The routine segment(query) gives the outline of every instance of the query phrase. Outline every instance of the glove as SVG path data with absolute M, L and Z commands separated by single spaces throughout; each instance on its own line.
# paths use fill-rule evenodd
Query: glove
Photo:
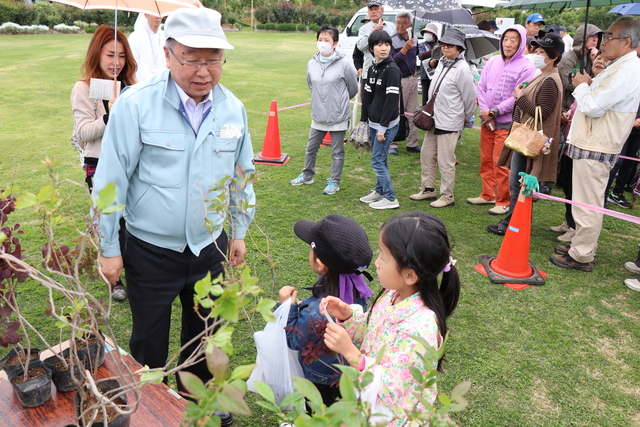
M 531 196 L 532 191 L 539 191 L 539 185 L 538 180 L 535 176 L 529 175 L 524 172 L 520 172 L 517 174 L 521 177 L 520 181 L 523 186 L 522 194 L 523 194 L 527 197 Z

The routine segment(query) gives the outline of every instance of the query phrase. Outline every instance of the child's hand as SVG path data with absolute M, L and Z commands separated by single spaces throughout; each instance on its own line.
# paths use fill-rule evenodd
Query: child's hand
M 361 357 L 361 353 L 353 343 L 347 331 L 342 326 L 335 324 L 328 324 L 325 330 L 324 341 L 326 346 L 331 350 L 343 355 L 347 361 L 351 363 L 355 366 Z
M 291 303 L 292 305 L 296 303 L 297 293 L 297 291 L 295 287 L 289 286 L 285 286 L 280 289 L 278 294 L 279 302 L 282 303 L 286 301 L 289 296 L 291 299 Z
M 350 306 L 338 298 L 333 296 L 330 296 L 322 299 L 320 305 L 321 313 L 324 314 L 325 310 L 333 317 L 334 317 L 341 321 L 345 321 L 351 317 L 353 312 Z

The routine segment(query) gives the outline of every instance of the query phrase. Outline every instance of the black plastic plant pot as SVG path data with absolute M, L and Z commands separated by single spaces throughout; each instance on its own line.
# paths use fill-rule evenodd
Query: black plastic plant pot
M 52 371 L 52 379 L 58 391 L 63 392 L 69 392 L 74 391 L 78 388 L 78 384 L 82 383 L 84 379 L 82 373 L 85 368 L 85 360 L 81 358 L 79 364 L 75 364 L 67 363 L 67 368 L 65 369 L 58 356 L 54 355 L 44 360 L 44 364 Z M 69 349 L 67 349 L 60 355 L 64 358 L 68 357 L 69 353 Z
M 23 373 L 23 365 L 19 360 L 13 361 L 12 365 L 7 364 L 11 359 L 12 357 L 17 355 L 17 351 L 15 347 L 7 354 L 7 356 L 0 361 L 0 365 L 6 372 L 8 377 L 14 372 L 19 370 Z M 32 357 L 29 362 L 29 368 L 37 365 L 41 363 L 40 356 L 41 350 L 36 348 L 32 348 L 30 349 Z
M 96 340 L 85 347 L 76 349 L 79 359 L 85 359 L 85 366 L 91 370 L 101 366 L 104 362 L 105 350 L 104 335 L 100 330 L 99 332 L 102 338 L 102 342 L 100 339 L 95 339 L 96 335 L 92 333 L 86 335 L 81 339 L 76 339 L 76 345 L 78 346 L 84 340 L 89 340 L 93 338 Z
M 130 423 L 130 415 L 117 415 L 105 424 L 104 420 L 91 422 L 91 412 L 87 412 L 82 419 L 80 416 L 84 409 L 85 404 L 82 393 L 78 390 L 74 397 L 74 406 L 76 418 L 79 427 L 129 427 Z M 115 379 L 104 379 L 96 381 L 96 387 L 100 393 L 107 397 L 115 394 L 110 391 L 120 388 L 120 383 Z M 120 395 L 116 401 L 119 406 L 126 408 L 128 403 L 126 395 Z M 93 395 L 88 384 L 85 383 L 82 388 L 87 399 L 90 399 Z
M 28 370 L 28 375 L 35 375 L 35 370 L 44 369 L 47 375 L 42 375 L 14 385 L 14 379 L 19 380 L 23 375 L 23 370 L 14 371 L 8 378 L 12 385 L 14 392 L 23 406 L 30 408 L 42 405 L 50 399 L 51 395 L 51 389 L 52 375 L 51 370 L 40 361 L 40 365 L 33 366 Z

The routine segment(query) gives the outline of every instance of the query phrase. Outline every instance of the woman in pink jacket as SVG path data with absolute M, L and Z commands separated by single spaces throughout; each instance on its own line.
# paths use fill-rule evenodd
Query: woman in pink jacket
M 512 94 L 515 88 L 521 83 L 531 81 L 535 73 L 535 68 L 524 56 L 526 44 L 526 31 L 521 25 L 515 25 L 508 28 L 501 37 L 500 44 L 500 54 L 491 58 L 481 73 L 481 77 L 478 87 L 478 101 L 480 108 L 481 129 L 480 146 L 480 175 L 482 179 L 482 191 L 479 197 L 466 199 L 468 203 L 476 205 L 495 204 L 488 212 L 494 215 L 502 215 L 509 212 L 510 195 L 509 184 L 509 172 L 507 168 L 496 166 L 511 126 L 514 101 Z

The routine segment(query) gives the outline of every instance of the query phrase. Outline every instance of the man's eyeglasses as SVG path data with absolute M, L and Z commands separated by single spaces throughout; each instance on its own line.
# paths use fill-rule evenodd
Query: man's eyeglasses
M 602 40 L 602 44 L 605 44 L 612 40 L 623 40 L 629 37 L 608 37 L 604 36 Z
M 173 52 L 171 48 L 168 48 L 170 52 L 179 64 L 183 66 L 190 71 L 195 71 L 199 70 L 201 66 L 205 65 L 207 69 L 211 71 L 221 70 L 224 63 L 226 63 L 226 59 L 219 59 L 208 61 L 209 62 L 189 61 L 181 62 Z

